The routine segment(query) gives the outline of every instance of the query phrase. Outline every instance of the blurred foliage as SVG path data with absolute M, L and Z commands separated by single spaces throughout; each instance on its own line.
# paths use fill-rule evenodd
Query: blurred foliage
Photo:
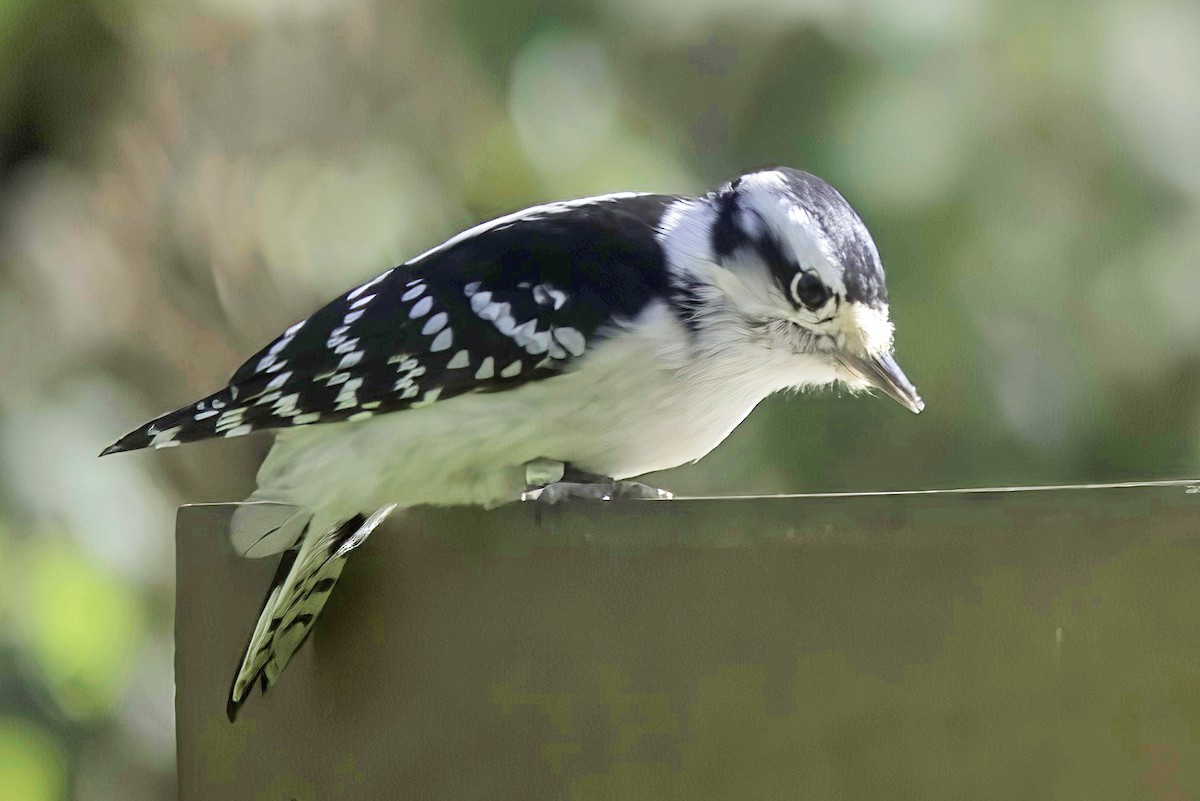
M 662 480 L 680 492 L 728 492 L 935 486 L 1176 476 L 1194 469 L 1200 435 L 1200 6 L 1179 0 L 993 4 L 988 0 L 742 0 L 482 0 L 379 2 L 354 0 L 0 1 L 0 524 L 0 661 L 0 785 L 23 798 L 157 798 L 171 795 L 171 509 L 180 502 L 236 499 L 247 491 L 264 442 L 201 444 L 174 452 L 95 460 L 95 453 L 134 424 L 219 386 L 245 355 L 333 294 L 478 220 L 525 204 L 614 189 L 698 192 L 755 165 L 783 163 L 815 171 L 844 190 L 872 227 L 889 273 L 900 358 L 929 404 L 917 419 L 882 401 L 824 396 L 771 398 L 711 458 Z

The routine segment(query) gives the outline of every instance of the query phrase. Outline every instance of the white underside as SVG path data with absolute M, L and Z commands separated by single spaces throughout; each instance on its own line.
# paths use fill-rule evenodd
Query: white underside
M 684 327 L 662 302 L 650 306 L 637 322 L 585 355 L 574 371 L 504 392 L 462 395 L 421 408 L 383 415 L 362 422 L 312 426 L 282 431 L 258 474 L 258 489 L 252 499 L 291 503 L 314 510 L 313 532 L 339 520 L 395 502 L 402 506 L 475 504 L 493 506 L 516 499 L 524 488 L 524 463 L 542 457 L 563 461 L 583 470 L 620 479 L 693 462 L 711 451 L 770 393 L 786 387 L 830 383 L 836 376 L 826 364 L 812 357 L 746 344 L 698 357 Z

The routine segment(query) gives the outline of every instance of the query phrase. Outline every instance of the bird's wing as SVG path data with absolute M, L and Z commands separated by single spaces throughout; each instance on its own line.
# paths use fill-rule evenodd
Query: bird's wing
M 242 365 L 221 392 L 156 419 L 123 437 L 104 453 L 175 444 L 217 436 L 235 437 L 256 430 L 361 419 L 425 405 L 471 391 L 503 391 L 562 372 L 622 320 L 633 318 L 647 303 L 667 291 L 662 254 L 655 237 L 657 218 L 674 198 L 648 195 L 620 195 L 541 207 L 484 224 L 348 292 L 289 329 Z

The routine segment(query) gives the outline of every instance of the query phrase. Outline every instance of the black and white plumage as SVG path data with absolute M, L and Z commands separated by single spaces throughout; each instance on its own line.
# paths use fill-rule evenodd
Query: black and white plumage
M 879 388 L 917 413 L 924 405 L 893 359 L 885 277 L 874 243 L 861 219 L 837 191 L 813 175 L 782 168 L 748 174 L 702 198 L 625 193 L 535 207 L 478 226 L 356 288 L 295 325 L 244 364 L 218 393 L 153 421 L 118 441 L 104 453 L 273 429 L 277 439 L 258 475 L 258 490 L 234 518 L 232 537 L 244 550 L 267 541 L 287 547 L 301 532 L 297 552 L 272 589 L 231 693 L 231 715 L 257 677 L 271 684 L 311 627 L 348 554 L 393 506 L 471 504 L 494 505 L 518 498 L 528 486 L 583 475 L 562 487 L 624 479 L 699 459 L 719 443 L 765 396 L 782 389 L 842 382 L 854 389 Z

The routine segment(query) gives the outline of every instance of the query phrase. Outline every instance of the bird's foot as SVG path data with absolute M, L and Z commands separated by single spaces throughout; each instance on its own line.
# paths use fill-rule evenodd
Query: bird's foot
M 582 498 L 605 501 L 617 498 L 647 500 L 670 500 L 674 495 L 669 491 L 633 481 L 619 481 L 611 478 L 577 470 L 561 462 L 545 459 L 538 459 L 526 464 L 526 477 L 528 488 L 521 495 L 521 501 L 535 501 L 542 504 L 556 504 L 568 498 Z

